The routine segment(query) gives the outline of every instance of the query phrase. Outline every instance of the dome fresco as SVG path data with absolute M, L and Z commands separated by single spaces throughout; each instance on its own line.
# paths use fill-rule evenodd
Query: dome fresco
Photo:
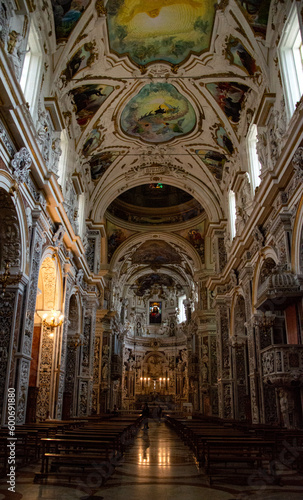
M 199 53 L 208 48 L 212 31 L 215 11 L 215 1 L 211 0 L 155 0 L 151 1 L 141 0 L 109 0 L 107 4 L 109 37 L 111 49 L 120 55 L 127 54 L 133 62 L 142 65 L 160 60 L 164 60 L 172 64 L 179 64 L 185 60 L 191 52 Z
M 130 100 L 123 110 L 121 118 L 121 127 L 123 131 L 129 135 L 138 137 L 148 142 L 159 143 L 168 141 L 175 137 L 179 137 L 189 133 L 193 130 L 196 124 L 196 117 L 194 109 L 190 103 L 173 85 L 166 83 L 152 83 L 144 86 L 138 94 Z

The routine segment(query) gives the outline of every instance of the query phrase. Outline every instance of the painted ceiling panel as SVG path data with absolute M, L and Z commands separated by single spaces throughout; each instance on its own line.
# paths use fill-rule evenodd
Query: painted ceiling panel
M 91 0 L 52 0 L 52 4 L 54 16 L 55 28 L 57 42 L 60 41 L 66 40 L 77 23 Z
M 83 85 L 69 92 L 73 97 L 73 101 L 75 106 L 75 110 L 77 117 L 77 122 L 79 126 L 84 128 L 97 111 L 101 105 L 114 89 L 114 87 L 107 85 Z
M 156 143 L 167 142 L 175 137 L 179 137 L 189 133 L 193 130 L 196 124 L 196 117 L 194 109 L 190 103 L 173 85 L 166 83 L 152 83 L 144 86 L 138 94 L 127 104 L 122 113 L 121 120 L 121 127 L 124 132 L 132 136 L 139 137 L 145 141 Z
M 209 47 L 214 19 L 216 2 L 211 0 L 109 0 L 107 4 L 109 37 L 111 49 L 120 55 L 127 54 L 133 62 L 142 65 L 161 60 L 165 60 L 172 64 L 179 64 L 185 60 L 191 52 L 200 53 Z
M 230 119 L 232 123 L 238 123 L 240 119 L 240 115 L 242 107 L 246 92 L 248 91 L 248 87 L 242 84 L 237 83 L 233 82 L 221 82 L 217 84 L 213 83 L 207 84 L 206 87 L 213 96 L 226 115 Z

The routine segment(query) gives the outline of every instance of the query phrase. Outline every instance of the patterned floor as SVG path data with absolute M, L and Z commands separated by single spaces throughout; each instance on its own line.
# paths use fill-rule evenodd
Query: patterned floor
M 50 479 L 47 484 L 33 484 L 34 473 L 39 470 L 39 465 L 35 464 L 20 471 L 17 476 L 17 484 L 15 493 L 8 492 L 4 478 L 0 482 L 0 499 L 33 500 L 39 499 L 48 500 L 85 500 L 92 494 L 91 500 L 196 500 L 200 499 L 207 500 L 303 500 L 303 478 L 290 471 L 283 470 L 282 486 L 273 486 L 268 483 L 266 474 L 262 475 L 249 477 L 244 484 L 237 484 L 237 475 L 228 484 L 218 480 L 210 488 L 206 476 L 198 469 L 193 456 L 189 449 L 165 423 L 158 424 L 151 420 L 148 431 L 140 430 L 133 443 L 125 454 L 124 458 L 116 466 L 116 470 L 104 486 L 100 486 L 101 479 L 97 471 L 87 476 L 85 480 L 77 479 L 77 484 L 62 480 Z

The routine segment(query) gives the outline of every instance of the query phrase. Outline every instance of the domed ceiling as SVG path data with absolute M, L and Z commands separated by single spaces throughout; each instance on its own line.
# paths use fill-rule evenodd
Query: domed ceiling
M 111 203 L 107 210 L 108 213 L 124 221 L 146 225 L 173 224 L 180 222 L 188 221 L 200 215 L 204 212 L 203 207 L 188 193 L 178 188 L 160 183 L 151 183 L 138 186 L 124 192 Z

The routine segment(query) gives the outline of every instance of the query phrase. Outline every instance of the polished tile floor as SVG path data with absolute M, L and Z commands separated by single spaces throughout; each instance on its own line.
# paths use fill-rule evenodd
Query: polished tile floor
M 98 472 L 89 474 L 84 480 L 79 479 L 70 483 L 66 480 L 49 479 L 47 484 L 33 484 L 34 473 L 39 470 L 39 464 L 34 464 L 18 472 L 17 479 L 16 493 L 8 492 L 4 478 L 0 482 L 0 499 L 33 500 L 39 499 L 48 500 L 83 500 L 92 495 L 90 500 L 199 500 L 303 500 L 303 478 L 290 471 L 281 470 L 282 477 L 281 486 L 273 486 L 266 482 L 267 476 L 249 479 L 242 484 L 237 484 L 237 477 L 227 483 L 219 479 L 210 487 L 207 478 L 198 468 L 190 450 L 164 422 L 160 424 L 151 420 L 148 431 L 140 430 L 137 436 L 126 452 L 123 458 L 116 466 L 115 472 L 108 480 L 104 486 L 100 486 L 100 477 Z

